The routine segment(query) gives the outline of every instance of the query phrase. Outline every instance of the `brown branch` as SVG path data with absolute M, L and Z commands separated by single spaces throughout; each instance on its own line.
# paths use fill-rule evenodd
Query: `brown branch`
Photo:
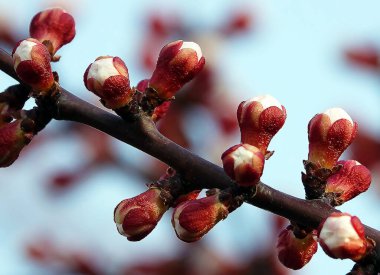
M 234 182 L 225 174 L 222 168 L 194 154 L 171 141 L 159 133 L 154 124 L 148 117 L 141 115 L 136 120 L 127 122 L 115 115 L 94 106 L 82 100 L 60 87 L 60 92 L 56 99 L 53 118 L 59 120 L 68 120 L 86 124 L 106 133 L 154 157 L 164 162 L 176 170 L 191 184 L 193 189 L 214 188 L 223 189 L 234 186 Z M 303 200 L 278 191 L 260 182 L 254 196 L 247 198 L 246 202 L 296 222 L 302 225 L 316 228 L 322 220 L 328 217 L 330 213 L 338 211 L 320 200 Z M 14 71 L 11 57 L 0 49 L 0 69 L 15 79 L 20 81 Z M 380 232 L 366 225 L 366 234 L 377 243 L 380 243 Z M 378 263 L 380 263 L 379 255 L 377 256 Z

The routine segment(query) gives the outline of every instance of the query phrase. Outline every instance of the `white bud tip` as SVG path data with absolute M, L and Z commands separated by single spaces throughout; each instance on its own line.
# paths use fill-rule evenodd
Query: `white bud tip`
M 234 169 L 235 169 L 240 166 L 246 164 L 251 164 L 254 153 L 248 150 L 242 146 L 241 146 L 233 152 L 232 153 L 232 157 L 234 160 Z
M 203 56 L 202 53 L 200 46 L 197 43 L 193 42 L 185 42 L 185 40 L 179 50 L 184 49 L 194 49 L 192 50 L 196 51 L 197 56 L 198 60 L 199 61 L 202 57 Z
M 270 95 L 260 95 L 262 96 L 257 96 L 248 100 L 244 103 L 244 107 L 248 106 L 250 103 L 255 102 L 259 102 L 263 106 L 263 110 L 264 110 L 270 107 L 275 106 L 282 110 L 282 106 L 280 102 L 277 99 Z
M 104 84 L 105 80 L 112 76 L 120 75 L 119 71 L 114 67 L 113 61 L 113 57 L 108 57 L 110 58 L 105 58 L 97 60 L 91 64 L 91 66 L 88 73 L 87 79 L 93 78 L 97 80 L 102 85 Z
M 354 124 L 352 119 L 351 118 L 347 113 L 347 112 L 343 110 L 344 109 L 338 107 L 334 107 L 334 108 L 329 109 L 324 112 L 324 114 L 328 115 L 331 121 L 331 125 L 332 124 L 336 121 L 341 119 L 345 119 L 351 122 L 352 126 Z
M 122 224 L 116 223 L 116 226 L 118 231 L 121 235 L 125 235 L 125 233 L 122 227 Z
M 52 10 L 58 9 L 65 13 L 67 13 L 67 11 L 61 7 L 57 6 L 52 6 L 54 7 L 50 7 L 46 9 L 43 11 L 41 12 L 44 12 Z
M 188 232 L 180 225 L 179 221 L 179 217 L 182 211 L 186 205 L 187 204 L 186 202 L 178 206 L 175 210 L 173 218 L 174 224 L 174 228 L 178 236 L 183 236 Z
M 322 239 L 329 249 L 333 249 L 341 247 L 343 245 L 350 243 L 351 241 L 355 241 L 359 239 L 359 237 L 351 222 L 351 216 L 342 216 L 338 217 L 331 217 L 327 218 L 322 228 L 320 233 L 319 238 Z
M 37 43 L 27 40 L 25 40 L 20 43 L 15 52 L 14 55 L 15 57 L 16 55 L 20 58 L 20 62 L 27 60 L 32 60 L 31 53 L 32 49 Z

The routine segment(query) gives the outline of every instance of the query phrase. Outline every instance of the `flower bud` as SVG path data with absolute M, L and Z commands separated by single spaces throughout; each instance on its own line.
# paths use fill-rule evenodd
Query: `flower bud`
M 126 236 L 129 241 L 138 241 L 146 237 L 155 227 L 168 208 L 161 197 L 161 189 L 152 187 L 143 193 L 132 198 L 121 201 L 116 207 L 114 213 L 114 220 L 118 230 L 121 235 Z
M 223 204 L 219 199 L 219 194 L 199 199 L 186 201 L 180 204 L 174 209 L 172 217 L 172 224 L 178 238 L 185 242 L 193 242 L 199 240 L 221 220 L 226 218 L 228 214 L 228 207 Z
M 358 217 L 345 213 L 332 213 L 326 220 L 322 222 L 319 228 L 318 240 L 322 248 L 329 257 L 344 259 L 349 258 L 355 261 L 360 260 L 366 253 L 367 244 L 364 227 Z
M 4 124 L 0 128 L 0 167 L 7 167 L 11 165 L 18 157 L 21 151 L 31 140 L 33 136 L 33 132 L 27 131 L 22 128 L 22 124 L 23 120 L 16 120 L 12 122 Z
M 106 56 L 102 56 L 97 58 L 94 62 L 89 65 L 84 75 L 84 83 L 87 89 L 91 91 L 101 98 L 102 102 L 107 108 L 116 109 L 123 107 L 129 103 L 132 99 L 133 93 L 130 84 L 128 70 L 124 62 L 118 57 Z
M 73 17 L 62 8 L 50 8 L 36 14 L 33 18 L 30 24 L 30 36 L 38 40 L 46 45 L 52 57 L 56 53 L 58 49 L 72 41 L 75 36 L 75 23 Z
M 278 239 L 277 246 L 278 258 L 283 265 L 294 270 L 300 269 L 308 263 L 316 252 L 317 252 L 318 244 L 314 237 L 313 233 L 308 234 L 302 239 L 297 238 L 294 234 L 291 226 L 289 226 L 280 232 Z
M 241 142 L 255 146 L 260 149 L 263 154 L 265 155 L 269 144 L 274 135 L 281 129 L 285 122 L 286 118 L 286 110 L 279 102 L 279 101 L 270 95 L 265 95 L 261 96 L 258 96 L 246 101 L 244 101 L 238 106 L 237 117 L 239 123 L 241 134 Z
M 342 168 L 336 173 L 330 176 L 327 181 L 325 192 L 328 193 L 335 193 L 336 196 L 335 201 L 336 205 L 340 205 L 349 200 L 350 200 L 368 189 L 371 183 L 371 173 L 365 166 L 354 160 L 349 160 L 345 161 L 338 161 L 336 165 L 342 165 Z
M 331 108 L 320 114 L 315 115 L 310 121 L 308 125 L 309 151 L 308 160 L 313 163 L 317 164 L 321 167 L 330 169 L 335 166 L 340 156 L 352 142 L 356 135 L 357 131 L 357 123 L 353 121 L 349 115 L 341 108 Z
M 257 184 L 263 172 L 265 161 L 264 155 L 262 153 L 257 147 L 246 144 L 240 144 L 232 147 L 225 151 L 222 155 L 223 168 L 228 176 L 234 180 L 241 186 L 253 186 Z
M 42 92 L 50 90 L 54 84 L 54 79 L 50 64 L 51 59 L 49 53 L 44 45 L 37 40 L 32 38 L 28 38 L 28 39 L 18 42 L 12 53 L 13 60 L 14 66 L 15 71 L 22 81 L 31 86 L 35 91 Z
M 162 49 L 159 55 L 156 67 L 150 79 L 149 86 L 155 90 L 160 98 L 166 100 L 172 98 L 178 90 L 180 90 L 184 85 L 195 77 L 202 69 L 205 63 L 205 59 L 203 56 L 199 45 L 193 42 L 185 42 L 181 40 L 177 40 L 168 44 L 164 47 Z

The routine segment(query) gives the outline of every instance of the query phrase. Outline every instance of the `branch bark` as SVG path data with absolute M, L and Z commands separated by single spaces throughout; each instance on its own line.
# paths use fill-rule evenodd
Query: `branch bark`
M 234 182 L 225 174 L 222 168 L 192 153 L 176 144 L 159 133 L 154 124 L 149 118 L 142 115 L 136 120 L 128 122 L 117 116 L 78 98 L 60 86 L 52 115 L 54 119 L 74 121 L 88 125 L 106 133 L 166 163 L 180 173 L 191 185 L 193 189 L 214 188 L 224 189 L 234 186 Z M 319 200 L 305 200 L 297 198 L 274 189 L 260 182 L 256 194 L 250 198 L 246 199 L 246 202 L 253 205 L 289 219 L 305 226 L 315 228 L 333 212 L 339 211 Z M 13 78 L 21 82 L 14 70 L 11 56 L 4 51 L 0 49 L 0 69 Z M 377 243 L 380 243 L 380 232 L 366 225 L 366 235 Z M 377 266 L 380 266 L 380 251 L 377 246 Z

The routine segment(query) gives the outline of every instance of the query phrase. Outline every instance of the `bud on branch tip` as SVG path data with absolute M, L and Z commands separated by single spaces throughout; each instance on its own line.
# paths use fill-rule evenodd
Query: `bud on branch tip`
M 277 247 L 278 258 L 283 265 L 289 268 L 296 270 L 300 269 L 308 263 L 316 252 L 318 248 L 318 244 L 315 239 L 315 233 L 311 232 L 301 239 L 296 237 L 292 229 L 292 226 L 288 226 L 288 227 L 281 231 L 278 238 Z
M 89 65 L 84 74 L 84 83 L 87 89 L 91 91 L 101 98 L 102 103 L 108 108 L 112 109 L 116 109 L 126 106 L 132 99 L 133 93 L 130 84 L 128 69 L 123 61 L 118 57 L 106 56 L 102 56 L 97 58 L 94 62 Z
M 183 241 L 188 242 L 193 242 L 199 240 L 217 224 L 221 220 L 226 218 L 228 214 L 228 207 L 219 200 L 219 192 L 213 195 L 199 199 L 186 201 L 180 204 L 174 209 L 172 217 L 172 224 L 175 230 L 177 237 Z
M 161 190 L 158 188 L 151 188 L 139 195 L 132 198 L 121 201 L 116 207 L 114 211 L 114 221 L 120 234 L 127 237 L 128 240 L 133 241 L 138 241 L 146 237 L 155 227 L 163 215 L 168 210 L 168 206 L 164 204 L 163 200 L 161 197 Z
M 359 260 L 366 254 L 367 244 L 364 227 L 359 219 L 355 216 L 345 213 L 332 213 L 326 220 L 322 222 L 319 228 L 318 239 L 321 246 L 327 255 L 333 258 L 337 258 L 344 259 L 349 258 L 355 261 Z
M 237 182 L 240 186 L 253 186 L 258 183 L 263 172 L 265 162 L 265 158 L 261 151 L 257 147 L 247 144 L 240 144 L 232 147 L 225 151 L 222 155 L 223 168 L 228 176 Z
M 163 47 L 159 55 L 156 67 L 149 81 L 149 87 L 154 89 L 157 93 L 158 97 L 165 100 L 171 99 L 175 94 L 179 90 L 188 82 L 194 78 L 202 69 L 205 63 L 205 59 L 199 46 L 199 45 L 193 42 L 185 42 L 181 40 L 172 42 Z
M 24 40 L 19 41 L 14 49 L 12 54 L 14 66 L 15 71 L 22 81 L 29 85 L 37 92 L 45 92 L 51 89 L 55 83 L 53 75 L 50 64 L 51 59 L 49 54 L 45 46 L 37 40 L 32 38 L 29 38 Z
M 330 169 L 335 166 L 340 156 L 352 142 L 356 135 L 357 131 L 357 123 L 353 121 L 349 115 L 341 108 L 331 108 L 320 114 L 318 114 L 311 119 L 308 125 L 309 151 L 308 160 L 313 163 L 321 167 Z
M 286 109 L 279 102 L 279 101 L 270 95 L 265 95 L 261 96 L 258 96 L 246 101 L 243 101 L 239 106 L 237 112 L 237 117 L 241 133 L 241 142 L 255 146 L 260 149 L 263 154 L 266 155 L 268 145 L 275 134 L 281 129 L 285 122 L 286 118 Z
M 21 151 L 31 140 L 33 136 L 33 132 L 24 131 L 22 128 L 22 120 L 16 120 L 14 121 L 0 126 L 0 167 L 7 167 L 11 165 L 18 157 Z
M 40 12 L 34 16 L 30 24 L 30 28 L 29 29 L 31 37 L 35 38 L 45 45 L 48 49 L 52 57 L 54 56 L 58 49 L 72 41 L 75 36 L 75 24 L 74 19 L 68 12 L 61 8 L 51 8 Z
M 340 205 L 349 200 L 366 191 L 369 187 L 371 183 L 371 173 L 365 166 L 354 160 L 343 160 L 337 162 L 337 165 L 342 165 L 339 171 L 332 175 L 328 178 L 325 190 L 326 193 L 333 193 L 335 197 L 334 201 L 335 205 Z

